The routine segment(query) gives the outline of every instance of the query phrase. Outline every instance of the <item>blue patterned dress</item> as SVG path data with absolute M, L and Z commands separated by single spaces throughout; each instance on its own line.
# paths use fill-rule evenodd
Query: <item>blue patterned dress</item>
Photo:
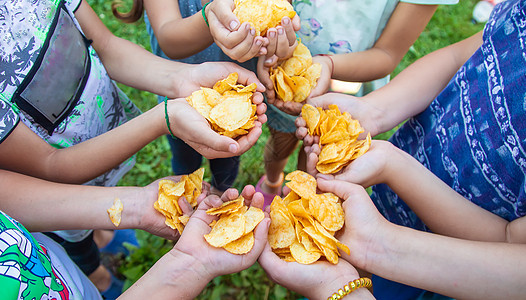
M 425 111 L 407 121 L 390 139 L 393 144 L 411 155 L 457 192 L 471 202 L 507 220 L 511 221 L 526 215 L 525 183 L 526 179 L 526 7 L 526 0 L 508 0 L 496 6 L 483 32 L 483 44 L 466 63 L 462 66 L 444 89 Z M 387 186 L 383 184 L 373 187 L 372 198 L 380 211 L 387 219 L 394 223 L 420 230 L 429 230 L 426 226 L 406 204 Z

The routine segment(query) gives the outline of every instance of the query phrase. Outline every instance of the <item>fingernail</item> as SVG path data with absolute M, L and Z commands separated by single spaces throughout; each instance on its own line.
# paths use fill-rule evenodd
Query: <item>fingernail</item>
M 266 60 L 265 59 L 265 63 L 270 64 L 268 63 L 272 63 L 273 60 L 274 59 L 270 58 Z
M 230 29 L 233 30 L 235 30 L 237 28 L 238 24 L 238 22 L 234 20 L 235 21 L 231 21 L 230 25 Z
M 278 30 L 277 30 L 279 35 L 282 35 L 284 32 L 283 28 L 278 28 Z
M 251 35 L 255 35 L 256 32 L 255 29 L 251 29 L 250 31 Z
M 286 18 L 283 18 L 282 23 L 286 25 L 290 23 L 290 19 L 288 17 L 284 17 Z
M 260 40 L 256 40 L 256 45 L 258 45 L 258 46 L 262 44 L 262 41 Z
M 270 37 L 274 38 L 276 36 L 276 32 L 272 31 L 269 33 Z
M 229 152 L 233 153 L 237 152 L 237 146 L 234 144 L 230 144 L 229 147 Z

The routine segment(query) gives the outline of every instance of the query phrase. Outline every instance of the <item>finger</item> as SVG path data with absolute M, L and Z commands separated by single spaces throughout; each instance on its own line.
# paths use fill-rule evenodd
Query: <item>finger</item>
M 284 107 L 287 112 L 291 115 L 297 116 L 298 115 L 301 113 L 301 110 L 303 106 L 303 103 L 293 102 L 286 102 L 288 103 L 284 103 Z
M 194 211 L 193 208 L 188 202 L 184 196 L 183 196 L 178 199 L 178 204 L 182 211 L 184 215 L 190 216 L 192 215 Z
M 292 22 L 292 24 L 294 31 L 297 31 L 301 29 L 301 21 L 298 15 L 297 14 L 293 17 Z
M 277 63 L 279 59 L 279 57 L 275 55 L 271 56 L 266 55 L 268 56 L 267 57 L 264 62 L 264 65 L 269 68 L 274 66 L 278 64 Z
M 251 59 L 257 56 L 258 56 L 263 44 L 263 38 L 259 36 L 255 36 L 253 39 L 251 46 L 243 56 L 238 61 L 243 62 Z
M 278 35 L 277 40 L 276 56 L 282 59 L 288 57 L 292 52 L 290 48 L 288 37 L 287 37 L 285 29 L 281 26 L 276 26 Z
M 232 31 L 237 30 L 240 24 L 239 20 L 233 12 L 235 6 L 233 1 L 222 1 L 217 3 L 218 5 L 209 5 L 210 8 L 207 13 L 207 16 L 213 14 L 224 27 Z M 211 3 L 216 4 L 216 1 Z
M 308 131 L 306 127 L 300 127 L 296 129 L 296 137 L 300 140 L 302 140 L 307 137 L 308 133 Z M 308 143 L 309 147 L 312 143 Z
M 248 134 L 243 136 L 238 140 L 239 148 L 237 152 L 236 151 L 236 155 L 240 155 L 247 151 L 256 143 L 262 132 L 262 131 L 261 127 L 255 126 L 250 130 Z
M 326 94 L 324 95 L 307 99 L 307 103 L 313 106 L 317 107 L 321 107 L 325 109 L 328 109 L 328 107 L 330 104 L 334 104 L 334 99 L 331 97 L 328 96 L 331 94 Z
M 340 198 L 345 200 L 350 199 L 356 197 L 363 197 L 368 195 L 364 188 L 359 185 L 353 184 L 345 181 L 335 180 L 328 180 L 321 178 L 317 179 L 318 187 L 321 191 L 327 192 L 331 192 Z
M 318 173 L 318 170 L 316 168 L 316 167 L 318 160 L 318 155 L 312 152 L 307 155 L 306 168 L 308 173 L 314 176 Z
M 195 150 L 208 159 L 218 158 L 229 157 L 235 156 L 240 150 L 240 145 L 234 140 L 230 138 L 223 136 L 219 135 L 209 128 L 206 130 L 196 130 L 193 132 L 195 135 L 200 137 L 200 140 L 190 140 L 189 143 Z
M 246 185 L 243 189 L 241 193 L 241 194 L 245 200 L 245 205 L 250 206 L 252 198 L 255 192 L 255 188 L 251 185 Z
M 216 44 L 220 45 L 228 51 L 226 52 L 230 57 L 234 56 L 235 60 L 243 54 L 247 52 L 251 45 L 255 36 L 255 30 L 249 23 L 245 22 L 235 31 L 232 31 L 222 35 L 215 40 Z
M 263 250 L 266 246 L 268 243 L 268 231 L 270 223 L 270 219 L 266 216 L 256 227 L 254 231 L 254 236 L 255 240 L 254 245 L 252 249 L 249 253 L 249 256 L 253 257 L 254 259 L 260 256 Z
M 287 38 L 288 42 L 288 46 L 291 47 L 296 44 L 296 34 L 291 19 L 288 17 L 284 17 L 283 19 L 282 17 L 281 23 L 285 31 L 285 34 Z
M 239 192 L 236 190 L 238 189 L 230 188 L 226 190 L 221 197 L 221 201 L 223 202 L 227 202 L 238 198 L 239 196 Z
M 277 39 L 278 34 L 276 28 L 271 28 L 267 30 L 266 38 L 267 37 L 269 44 L 266 46 L 267 50 L 267 57 L 271 57 L 275 55 L 278 40 Z

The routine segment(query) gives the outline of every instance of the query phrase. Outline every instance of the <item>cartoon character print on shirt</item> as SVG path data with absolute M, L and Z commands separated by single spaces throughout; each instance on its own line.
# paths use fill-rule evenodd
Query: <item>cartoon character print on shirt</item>
M 2 212 L 0 215 L 0 284 L 2 285 L 4 293 L 15 294 L 21 299 L 69 299 L 70 293 L 69 291 L 53 268 L 46 250 L 40 247 L 29 233 L 15 221 Z
M 317 7 L 324 4 L 325 0 L 294 0 L 292 2 L 293 6 L 301 20 L 301 27 L 297 34 L 297 35 L 308 48 L 310 43 L 315 42 L 322 32 L 326 35 L 329 35 L 329 39 L 328 44 L 324 45 L 323 47 L 325 54 L 340 54 L 353 52 L 349 40 L 341 39 L 343 36 L 333 36 L 327 31 L 322 31 L 325 29 L 323 23 L 323 16 L 321 19 L 312 17 L 306 18 L 301 18 L 302 10 L 308 6 L 309 10 L 312 6 Z M 327 43 L 327 40 L 322 39 L 323 43 Z

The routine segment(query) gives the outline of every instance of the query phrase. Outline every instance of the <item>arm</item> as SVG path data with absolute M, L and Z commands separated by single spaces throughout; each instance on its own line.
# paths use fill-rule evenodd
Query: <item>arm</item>
M 522 232 L 523 240 L 526 233 L 519 225 L 519 219 L 512 223 L 474 204 L 463 197 L 442 181 L 410 155 L 394 146 L 387 141 L 373 140 L 370 149 L 365 154 L 354 161 L 339 174 L 333 177 L 338 180 L 342 180 L 367 187 L 375 184 L 386 183 L 416 214 L 434 233 L 464 239 L 494 242 L 519 242 Z M 321 175 L 326 178 L 332 178 L 332 176 Z M 510 229 L 518 225 L 517 229 Z
M 379 121 L 379 133 L 386 132 L 402 122 L 406 119 L 419 113 L 426 109 L 429 105 L 444 88 L 459 69 L 473 54 L 482 45 L 482 31 L 460 42 L 459 42 L 433 52 L 416 61 L 399 74 L 387 85 L 363 97 L 363 101 L 370 101 L 373 106 L 380 108 L 383 112 Z
M 223 249 L 210 246 L 202 236 L 211 231 L 208 224 L 218 217 L 206 215 L 206 210 L 211 207 L 216 207 L 229 200 L 237 198 L 239 193 L 235 190 L 231 189 L 226 191 L 220 200 L 217 196 L 210 196 L 202 201 L 186 226 L 182 235 L 173 249 L 161 258 L 147 273 L 124 293 L 119 299 L 194 299 L 211 280 L 217 276 L 238 272 L 252 266 L 260 255 L 267 242 L 268 227 L 270 222 L 268 215 L 258 224 L 254 232 L 255 240 L 253 248 L 247 254 L 241 255 L 232 254 Z M 241 192 L 248 206 L 254 206 L 259 208 L 263 207 L 263 196 L 259 193 L 255 193 L 254 187 L 248 186 Z
M 345 200 L 343 204 L 346 216 L 344 234 L 338 238 L 343 242 L 351 246 L 351 255 L 343 257 L 358 268 L 364 269 L 382 277 L 456 298 L 465 299 L 522 299 L 526 291 L 525 283 L 526 273 L 518 266 L 524 264 L 526 245 L 516 244 L 471 241 L 453 238 L 417 231 L 390 223 L 381 216 L 363 188 L 343 181 L 318 179 L 318 185 L 321 190 L 334 193 Z
M 166 0 L 145 0 L 144 4 L 150 23 L 161 48 L 166 55 L 173 59 L 178 59 L 190 56 L 203 50 L 213 43 L 213 38 L 200 12 L 186 18 L 182 18 L 179 6 L 178 1 Z
M 422 5 L 399 2 L 382 33 L 372 48 L 362 51 L 336 55 L 332 56 L 334 63 L 333 78 L 346 81 L 368 81 L 384 77 L 393 71 L 424 29 L 435 12 L 437 5 Z
M 115 198 L 119 198 L 123 204 L 122 218 L 118 229 L 136 228 L 146 230 L 154 234 L 172 239 L 176 237 L 176 232 L 165 225 L 163 216 L 154 210 L 153 203 L 157 200 L 158 190 L 157 181 L 145 187 L 102 187 L 78 185 L 70 185 L 50 182 L 0 169 L 0 200 L 1 209 L 24 225 L 30 231 L 46 231 L 76 229 L 116 229 L 108 217 L 107 211 L 112 205 Z M 46 218 L 42 217 L 43 212 L 48 212 L 52 208 L 51 213 L 46 213 Z

